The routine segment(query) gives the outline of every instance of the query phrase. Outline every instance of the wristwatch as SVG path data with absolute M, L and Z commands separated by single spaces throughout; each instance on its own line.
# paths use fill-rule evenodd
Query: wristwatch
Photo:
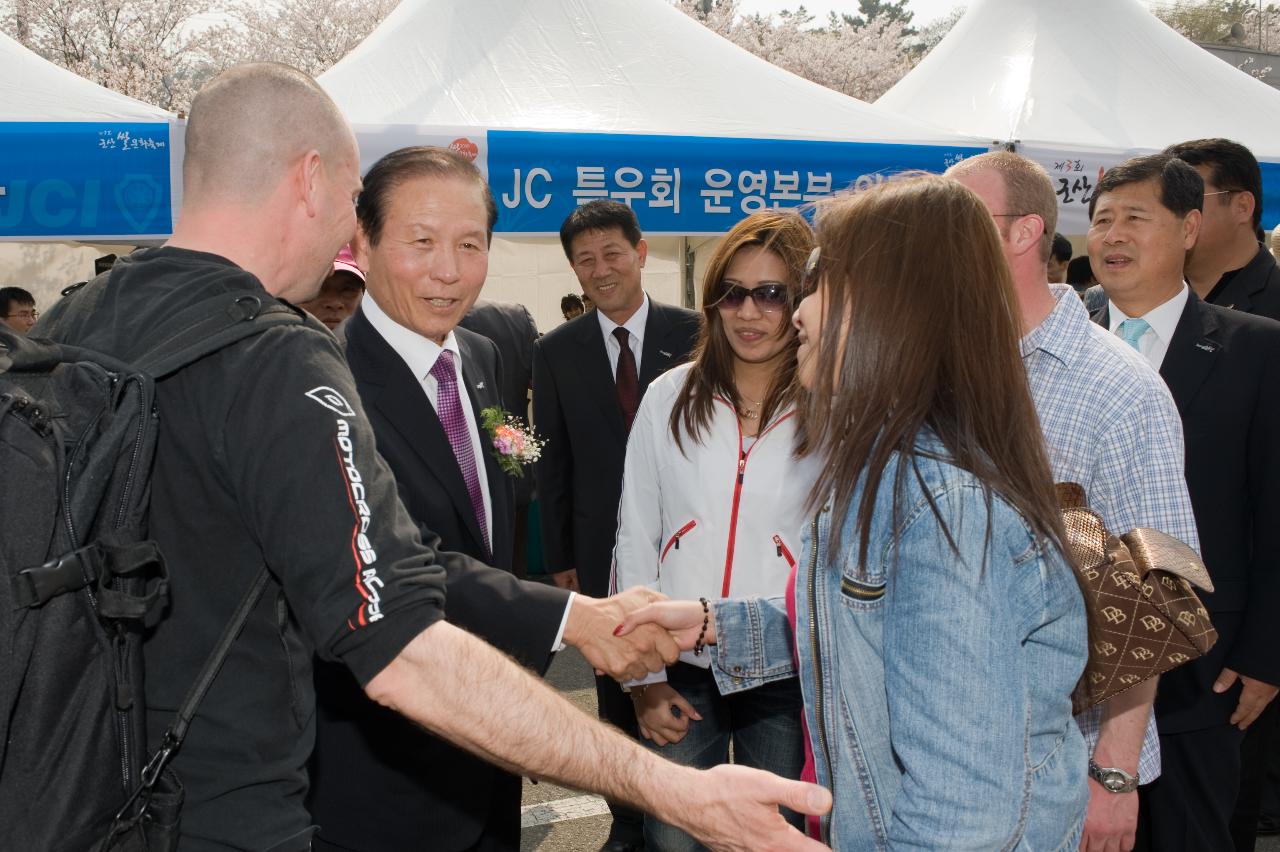
M 1139 777 L 1128 773 L 1118 768 L 1101 767 L 1090 758 L 1088 765 L 1088 774 L 1106 790 L 1112 793 L 1129 793 L 1135 791 L 1139 784 Z

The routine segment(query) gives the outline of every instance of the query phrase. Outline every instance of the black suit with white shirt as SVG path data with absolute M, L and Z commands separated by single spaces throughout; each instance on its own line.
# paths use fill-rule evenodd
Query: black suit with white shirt
M 1166 850 L 1231 849 L 1231 842 L 1222 831 L 1234 805 L 1240 776 L 1240 732 L 1227 723 L 1240 697 L 1240 684 L 1218 695 L 1211 687 L 1224 667 L 1270 684 L 1280 684 L 1280 490 L 1280 323 L 1205 303 L 1190 291 L 1159 368 L 1182 417 L 1186 442 L 1186 479 L 1199 534 L 1202 554 L 1216 591 L 1200 594 L 1220 637 L 1208 655 L 1162 676 L 1155 705 L 1165 767 L 1161 778 L 1144 791 L 1144 826 L 1151 849 Z M 1109 326 L 1108 308 L 1094 318 Z
M 370 701 L 346 672 L 322 665 L 317 674 L 319 708 L 310 804 L 323 842 L 362 852 L 420 850 L 519 849 L 520 780 L 417 727 L 399 715 Z M 380 450 L 395 475 L 402 501 L 425 535 L 439 536 L 439 547 L 487 560 L 484 538 L 455 455 L 430 399 L 406 362 L 370 322 L 362 306 L 347 325 L 347 356 Z M 448 573 L 447 619 L 492 643 L 538 673 L 545 672 L 568 605 L 567 591 L 517 580 L 510 573 L 473 562 Z M 455 330 L 466 397 L 478 425 L 482 408 L 499 405 L 500 367 L 496 346 L 484 337 L 460 328 Z M 487 449 L 477 461 L 489 485 L 493 564 L 508 569 L 512 558 L 512 482 Z
M 627 426 L 618 400 L 615 361 L 606 342 L 601 316 L 594 308 L 540 338 L 534 348 L 533 408 L 536 427 L 547 442 L 537 466 L 541 524 L 546 570 L 552 573 L 575 568 L 582 592 L 597 597 L 608 596 L 627 441 Z M 687 360 L 699 333 L 701 315 L 695 312 L 646 299 L 648 312 L 643 325 L 637 375 L 640 397 L 658 375 Z M 636 716 L 629 698 L 611 678 L 596 677 L 599 716 L 638 739 Z M 611 839 L 640 840 L 641 815 L 627 807 L 609 803 L 615 819 Z
M 594 596 L 608 596 L 612 549 L 615 541 L 627 437 L 625 423 L 618 401 L 615 376 L 598 313 L 594 308 L 540 338 L 534 348 L 534 417 L 538 431 L 547 441 L 537 468 L 546 571 L 553 573 L 575 568 L 584 593 Z M 700 316 L 697 312 L 649 300 L 638 366 L 640 398 L 655 377 L 687 360 L 699 332 Z

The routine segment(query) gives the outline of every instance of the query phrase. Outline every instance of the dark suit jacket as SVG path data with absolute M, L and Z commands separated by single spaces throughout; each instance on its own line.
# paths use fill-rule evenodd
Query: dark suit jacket
M 576 568 L 582 591 L 593 596 L 608 595 L 611 555 L 615 540 L 626 444 L 625 426 L 597 314 L 594 309 L 542 337 L 535 346 L 533 408 L 538 432 L 548 440 L 537 468 L 544 555 L 548 573 Z M 641 395 L 656 376 L 686 360 L 697 338 L 701 318 L 699 313 L 650 301 L 638 376 Z
M 471 847 L 487 823 L 495 822 L 494 803 L 518 824 L 520 781 L 514 777 L 421 730 L 398 715 L 370 701 L 342 667 L 322 664 L 317 671 L 317 742 L 312 771 L 311 809 L 325 839 L 358 850 L 430 849 L 445 852 Z M 395 474 L 405 506 L 427 535 L 438 535 L 441 547 L 485 560 L 481 534 L 459 468 L 436 413 L 407 365 L 358 310 L 347 325 L 347 356 L 381 453 Z M 569 596 L 562 590 L 519 581 L 507 572 L 472 562 L 454 566 L 447 575 L 447 620 L 480 636 L 540 673 L 545 672 Z M 456 329 L 464 379 L 478 424 L 480 408 L 498 404 L 498 353 L 491 341 L 463 329 Z M 513 509 L 510 480 L 486 451 L 484 460 L 492 502 L 494 563 L 507 568 L 511 562 Z
M 1280 267 L 1269 250 L 1260 243 L 1257 254 L 1247 265 L 1238 271 L 1219 291 L 1216 287 L 1211 294 L 1213 304 L 1252 314 L 1280 320 Z
M 533 347 L 538 337 L 537 327 L 527 308 L 520 304 L 479 300 L 461 321 L 459 326 L 484 336 L 496 344 L 501 357 L 501 404 L 509 412 L 527 421 L 529 417 L 528 401 L 532 380 Z M 533 498 L 535 477 L 533 469 L 529 468 L 515 483 L 516 505 L 521 508 L 528 505 Z
M 1209 654 L 1162 677 L 1155 705 L 1161 733 L 1178 733 L 1226 723 L 1238 700 L 1239 686 L 1217 696 L 1210 689 L 1223 666 L 1271 684 L 1280 684 L 1280 365 L 1280 323 L 1202 302 L 1191 292 L 1160 369 L 1182 417 L 1186 443 L 1186 477 L 1204 558 L 1216 591 L 1201 594 L 1220 638 Z M 1095 318 L 1108 325 L 1107 308 Z

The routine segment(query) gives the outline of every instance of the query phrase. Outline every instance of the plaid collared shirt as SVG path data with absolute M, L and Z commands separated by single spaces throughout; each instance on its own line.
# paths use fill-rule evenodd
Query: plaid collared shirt
M 1179 414 L 1163 380 L 1140 354 L 1091 321 L 1077 294 L 1067 285 L 1050 285 L 1058 304 L 1046 319 L 1021 339 L 1021 352 L 1056 482 L 1077 482 L 1085 489 L 1089 506 L 1101 516 L 1108 529 L 1119 534 L 1140 526 L 1157 529 L 1177 537 L 1199 552 L 1198 536 L 1185 481 L 1183 431 Z M 1147 783 L 1160 775 L 1159 745 L 1153 714 L 1148 720 L 1139 766 L 1140 781 Z M 1101 707 L 1095 707 L 1077 717 L 1092 754 L 1101 724 Z

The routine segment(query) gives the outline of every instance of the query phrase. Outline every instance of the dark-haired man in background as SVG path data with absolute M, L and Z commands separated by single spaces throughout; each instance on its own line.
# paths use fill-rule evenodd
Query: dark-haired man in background
M 1067 282 L 1067 269 L 1072 257 L 1073 249 L 1069 240 L 1063 234 L 1055 232 L 1053 235 L 1049 259 L 1046 266 L 1047 272 L 1047 281 L 1051 284 Z
M 627 435 L 642 395 L 654 378 L 687 359 L 699 329 L 699 313 L 651 301 L 642 288 L 641 277 L 648 250 L 632 208 L 615 201 L 598 199 L 576 209 L 561 226 L 561 242 L 574 273 L 596 308 L 544 335 L 535 347 L 533 408 L 538 428 L 548 441 L 537 469 L 545 564 L 556 583 L 596 597 L 608 596 L 612 552 L 615 541 Z M 633 704 L 613 679 L 597 677 L 597 697 L 601 717 L 637 737 Z M 641 814 L 611 802 L 614 821 L 605 849 L 615 852 L 643 848 Z
M 21 334 L 26 335 L 34 325 L 38 317 L 34 296 L 28 291 L 19 287 L 11 286 L 0 288 L 0 322 Z
M 1170 852 L 1232 849 L 1233 841 L 1228 827 L 1240 790 L 1241 746 L 1245 730 L 1275 697 L 1280 679 L 1280 623 L 1275 616 L 1280 603 L 1280 419 L 1280 323 L 1203 302 L 1184 281 L 1182 264 L 1198 235 L 1205 184 L 1195 169 L 1174 156 L 1163 154 L 1134 158 L 1106 172 L 1091 202 L 1088 247 L 1092 268 L 1108 296 L 1108 305 L 1094 318 L 1140 352 L 1164 377 L 1183 420 L 1186 443 L 1186 476 L 1204 559 L 1216 590 L 1202 596 L 1220 639 L 1207 655 L 1162 676 L 1155 706 L 1161 744 L 1162 776 L 1141 791 L 1137 848 Z
M 1163 153 L 1175 156 L 1193 166 L 1204 180 L 1204 202 L 1199 236 L 1187 259 L 1186 276 L 1191 287 L 1203 301 L 1245 312 L 1280 320 L 1280 267 L 1265 245 L 1261 224 L 1263 202 L 1261 171 L 1257 160 L 1248 148 L 1230 140 L 1213 138 L 1188 141 L 1169 146 Z
M 585 311 L 584 303 L 582 297 L 573 293 L 569 293 L 561 298 L 560 305 L 563 317 L 566 321 L 574 319 L 582 315 Z

